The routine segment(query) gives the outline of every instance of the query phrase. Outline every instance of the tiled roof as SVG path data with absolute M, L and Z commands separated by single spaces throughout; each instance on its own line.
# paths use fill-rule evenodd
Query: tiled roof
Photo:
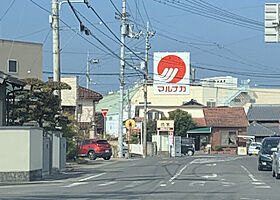
M 276 121 L 280 120 L 280 104 L 254 104 L 253 106 L 252 104 L 248 111 L 247 116 L 249 121 Z
M 188 106 L 192 105 L 193 106 L 194 105 L 199 107 L 203 107 L 204 105 L 200 103 L 196 102 L 198 101 L 194 99 L 191 99 L 191 100 L 187 102 L 183 102 L 182 106 Z
M 196 125 L 196 127 L 206 127 L 206 123 L 204 118 L 192 118 Z
M 243 107 L 215 107 L 213 108 L 203 108 L 204 115 L 206 124 L 206 126 L 211 127 L 247 127 L 249 124 Z
M 252 123 L 251 123 L 249 127 L 247 129 L 247 135 L 252 136 L 271 136 L 275 133 L 272 130 L 258 123 L 254 122 Z
M 99 101 L 104 97 L 100 94 L 96 92 L 86 88 L 79 86 L 78 90 L 79 98 L 80 99 L 91 99 L 98 102 Z

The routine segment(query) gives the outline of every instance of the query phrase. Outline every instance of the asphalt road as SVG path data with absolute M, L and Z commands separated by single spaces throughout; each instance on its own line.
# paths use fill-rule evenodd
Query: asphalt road
M 51 199 L 76 199 L 80 200 L 95 199 L 181 199 L 212 199 L 218 200 L 222 199 L 231 200 L 271 199 L 276 200 L 280 200 L 280 181 L 273 178 L 270 171 L 263 171 L 259 172 L 257 169 L 257 157 L 222 155 L 203 155 L 199 156 L 174 158 L 155 158 L 105 161 L 101 160 L 92 161 L 89 165 L 64 174 L 64 176 L 51 179 L 46 181 L 34 182 L 27 184 L 0 184 L 0 199 L 16 199 L 20 200 L 27 199 L 31 200 L 36 199 L 42 200 Z

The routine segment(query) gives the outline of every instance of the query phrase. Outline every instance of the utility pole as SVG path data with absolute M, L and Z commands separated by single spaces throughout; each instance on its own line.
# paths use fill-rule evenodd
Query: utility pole
M 91 72 L 90 68 L 90 64 L 94 64 L 99 63 L 99 60 L 97 59 L 90 59 L 89 56 L 89 52 L 87 55 L 87 70 L 86 74 L 87 82 L 87 89 L 90 89 L 90 85 L 94 83 L 94 82 L 91 81 L 90 74 L 90 70 Z
M 59 28 L 59 4 L 58 0 L 52 0 L 52 19 L 51 24 L 52 22 L 53 43 L 53 81 L 60 83 L 60 74 L 61 76 L 60 69 L 60 47 Z M 53 94 L 58 95 L 59 99 L 61 98 L 61 91 L 59 90 L 57 90 L 53 92 L 55 93 Z
M 131 101 L 129 93 L 129 88 L 127 91 L 128 105 L 128 119 L 132 118 L 131 117 Z
M 155 32 L 149 30 L 149 22 L 147 22 L 147 24 L 145 36 L 146 45 L 145 52 L 145 67 L 144 84 L 144 116 L 143 133 L 143 157 L 144 159 L 147 155 L 147 103 L 148 105 L 147 98 L 147 91 L 148 73 L 148 52 L 151 47 L 149 43 L 149 37 L 154 36 Z
M 119 109 L 119 124 L 118 143 L 118 157 L 123 157 L 123 107 L 124 87 L 124 76 L 125 60 L 124 62 L 125 56 L 125 39 L 127 32 L 127 26 L 126 22 L 127 18 L 126 7 L 126 0 L 122 0 L 122 7 L 121 22 L 122 20 L 121 29 L 121 47 L 120 58 L 121 56 L 120 65 L 120 90 Z

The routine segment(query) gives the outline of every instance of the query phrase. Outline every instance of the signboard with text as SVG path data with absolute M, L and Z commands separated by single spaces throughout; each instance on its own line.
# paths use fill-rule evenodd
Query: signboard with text
M 154 55 L 154 94 L 189 94 L 190 76 L 190 52 L 176 52 L 172 53 L 168 52 L 155 52 Z

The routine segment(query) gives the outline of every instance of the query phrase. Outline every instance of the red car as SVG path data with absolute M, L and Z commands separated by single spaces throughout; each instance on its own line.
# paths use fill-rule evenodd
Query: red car
M 111 158 L 112 154 L 112 150 L 111 146 L 108 142 L 107 140 L 99 139 L 85 139 L 79 146 L 78 152 L 78 156 L 83 157 L 87 157 L 91 160 L 95 160 L 98 157 L 105 159 L 103 160 L 108 160 Z

